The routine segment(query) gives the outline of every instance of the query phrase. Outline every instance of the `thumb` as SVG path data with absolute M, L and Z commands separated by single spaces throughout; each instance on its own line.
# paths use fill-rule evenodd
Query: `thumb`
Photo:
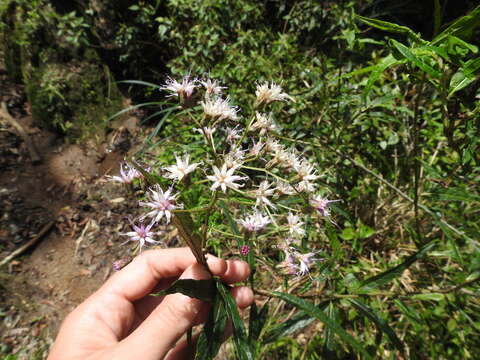
M 120 343 L 120 348 L 124 349 L 132 359 L 139 358 L 147 360 L 155 360 L 162 359 L 175 344 L 186 332 L 190 328 L 195 325 L 197 316 L 206 305 L 203 301 L 178 293 L 174 293 L 165 297 L 160 304 L 135 331 Z M 209 279 L 212 275 L 201 265 L 197 263 L 188 267 L 180 277 L 184 279 Z

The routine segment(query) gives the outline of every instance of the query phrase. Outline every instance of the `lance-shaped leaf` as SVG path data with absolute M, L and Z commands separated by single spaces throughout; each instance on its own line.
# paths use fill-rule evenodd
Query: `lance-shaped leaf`
M 378 287 L 398 277 L 409 267 L 415 262 L 421 258 L 437 244 L 433 242 L 426 245 L 416 253 L 410 256 L 404 261 L 400 264 L 378 275 L 372 277 L 365 280 L 361 283 L 361 287 L 365 287 L 374 288 Z
M 282 337 L 284 337 L 304 328 L 309 325 L 316 320 L 315 318 L 303 311 L 299 311 L 289 319 L 269 329 L 265 337 L 264 343 L 267 344 L 273 342 Z
M 197 346 L 195 360 L 210 360 L 215 358 L 219 350 L 224 338 L 224 333 L 227 322 L 228 316 L 226 312 L 224 301 L 217 292 L 214 297 L 208 320 L 205 324 L 197 342 Z
M 255 302 L 250 306 L 249 331 L 248 338 L 253 354 L 256 349 L 258 340 L 260 337 L 263 328 L 267 320 L 268 314 L 268 302 L 259 310 L 258 309 Z
M 408 27 L 389 22 L 371 18 L 364 17 L 362 16 L 356 15 L 356 18 L 368 25 L 387 32 L 404 34 L 408 36 L 412 39 L 419 42 L 427 44 L 427 41 L 423 40 L 421 37 Z
M 404 346 L 403 344 L 394 331 L 388 324 L 388 323 L 374 312 L 374 310 L 364 303 L 358 300 L 354 299 L 347 299 L 351 304 L 365 316 L 375 323 L 378 329 L 387 335 L 390 340 L 399 351 L 403 354 L 404 350 Z
M 231 294 L 225 287 L 221 282 L 216 282 L 218 291 L 224 302 L 226 310 L 232 322 L 234 332 L 233 337 L 235 348 L 236 355 L 239 360 L 254 360 L 254 355 L 252 351 L 248 340 L 243 322 L 239 314 L 236 302 Z
M 415 65 L 433 77 L 437 79 L 441 78 L 442 74 L 441 72 L 435 69 L 426 62 L 420 57 L 411 51 L 416 49 L 410 49 L 406 46 L 399 42 L 395 40 L 391 39 L 390 42 L 396 49 L 399 53 L 411 63 Z
M 214 299 L 214 293 L 215 289 L 214 284 L 214 280 L 210 279 L 203 280 L 187 279 L 179 279 L 166 289 L 151 295 L 156 296 L 163 296 L 176 293 L 181 293 L 190 297 L 199 299 L 203 301 L 210 302 Z
M 311 303 L 306 301 L 301 298 L 292 295 L 274 291 L 272 291 L 271 294 L 276 297 L 281 299 L 292 305 L 304 311 L 309 315 L 314 317 L 322 322 L 344 341 L 349 344 L 352 348 L 363 355 L 365 359 L 371 359 L 371 356 L 364 347 L 345 330 L 335 321 L 326 315 L 323 310 Z

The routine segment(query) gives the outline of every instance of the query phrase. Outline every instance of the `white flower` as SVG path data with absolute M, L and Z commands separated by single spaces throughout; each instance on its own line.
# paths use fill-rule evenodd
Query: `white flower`
M 254 213 L 248 216 L 244 219 L 242 219 L 238 220 L 238 223 L 242 226 L 249 232 L 258 231 L 262 229 L 268 224 L 271 222 L 269 218 L 267 216 L 263 216 L 260 212 L 256 211 Z
M 210 98 L 206 98 L 205 101 L 201 102 L 205 115 L 212 118 L 217 118 L 221 120 L 229 119 L 230 120 L 237 120 L 238 118 L 237 114 L 238 108 L 230 106 L 228 97 L 227 99 L 216 98 L 218 99 L 213 100 Z
M 277 125 L 275 123 L 271 117 L 271 114 L 264 114 L 257 112 L 256 113 L 256 121 L 251 125 L 250 129 L 254 131 L 260 130 L 259 131 L 259 135 L 262 136 L 266 134 L 268 132 L 276 132 L 279 130 Z
M 282 101 L 293 100 L 289 95 L 283 92 L 282 88 L 273 82 L 271 84 L 267 82 L 263 84 L 258 84 L 255 93 L 257 98 L 255 102 L 259 105 L 263 103 L 267 104 L 274 101 Z
M 219 95 L 222 91 L 222 90 L 227 88 L 225 87 L 221 87 L 216 80 L 206 79 L 208 80 L 202 81 L 201 82 L 201 83 L 204 87 L 206 91 L 206 94 L 210 96 L 211 95 Z
M 297 273 L 298 276 L 303 276 L 309 274 L 310 270 L 309 269 L 311 265 L 315 262 L 319 260 L 319 259 L 314 257 L 316 253 L 312 252 L 308 253 L 302 254 L 299 253 L 295 255 L 296 258 L 299 263 Z
M 143 217 L 154 217 L 154 222 L 158 222 L 162 217 L 166 217 L 166 222 L 169 223 L 171 218 L 171 211 L 183 207 L 182 205 L 176 203 L 176 198 L 179 194 L 172 194 L 172 188 L 170 188 L 164 192 L 157 183 L 155 189 L 149 188 L 150 192 L 147 196 L 149 201 L 147 202 L 140 202 L 140 205 L 149 207 L 154 210 L 152 210 Z
M 335 202 L 342 201 L 340 200 L 330 200 L 323 198 L 320 196 L 315 196 L 310 200 L 310 204 L 324 216 L 327 217 L 330 215 L 330 210 L 328 207 L 330 203 Z
M 192 94 L 194 90 L 197 86 L 195 84 L 197 79 L 190 80 L 188 75 L 183 78 L 182 83 L 180 83 L 173 79 L 168 76 L 165 86 L 160 88 L 168 91 L 172 93 L 168 96 L 173 96 L 184 97 L 189 98 Z
M 127 163 L 122 163 L 120 166 L 120 176 L 106 176 L 108 179 L 126 184 L 131 184 L 134 179 L 143 177 L 141 173 L 133 167 Z
M 194 131 L 200 133 L 200 134 L 204 134 L 208 136 L 210 138 L 214 136 L 212 135 L 216 132 L 216 128 L 207 127 L 203 127 L 201 128 L 193 128 Z
M 256 206 L 258 206 L 263 203 L 273 208 L 276 208 L 274 204 L 267 198 L 270 197 L 274 194 L 275 190 L 275 188 L 270 188 L 274 185 L 265 180 L 266 181 L 262 181 L 256 190 L 254 190 L 254 194 L 256 198 Z
M 245 150 L 241 150 L 240 148 L 233 148 L 228 154 L 224 155 L 224 164 L 225 164 L 227 168 L 239 168 L 242 164 L 244 160 L 245 156 Z
M 297 175 L 301 181 L 314 181 L 318 179 L 319 177 L 316 173 L 317 171 L 314 166 L 304 159 L 305 160 L 295 162 L 294 167 L 294 168 L 297 173 Z
M 234 182 L 246 179 L 246 177 L 239 176 L 237 175 L 233 175 L 233 173 L 236 169 L 236 167 L 228 168 L 226 164 L 223 164 L 220 170 L 217 166 L 213 166 L 214 175 L 208 176 L 207 175 L 207 179 L 214 182 L 212 186 L 211 185 L 211 190 L 216 190 L 219 186 L 223 192 L 226 192 L 227 187 L 234 189 L 238 189 L 240 187 L 244 186 L 244 184 L 238 184 Z
M 258 156 L 260 154 L 265 144 L 264 143 L 260 141 L 256 143 L 255 144 L 254 140 L 252 146 L 249 151 L 249 155 L 257 157 L 255 156 Z
M 268 137 L 265 143 L 264 150 L 268 153 L 273 154 L 278 151 L 284 148 L 282 144 L 280 144 L 277 140 L 273 140 L 275 139 Z
M 295 188 L 298 192 L 302 192 L 311 193 L 315 191 L 316 191 L 316 184 L 310 182 L 305 180 L 303 180 L 296 184 Z
M 214 140 L 213 135 L 216 131 L 216 128 L 207 127 L 203 127 L 201 128 L 194 128 L 193 130 L 203 135 L 207 138 L 207 144 L 212 145 L 214 145 Z
M 296 193 L 294 188 L 291 185 L 284 181 L 277 181 L 276 186 L 276 191 L 281 195 L 292 195 Z
M 300 221 L 300 217 L 298 215 L 292 214 L 290 211 L 287 216 L 288 228 L 290 234 L 295 237 L 303 237 L 305 234 L 305 229 L 303 228 L 304 222 Z
M 137 241 L 139 244 L 140 252 L 145 244 L 145 243 L 154 244 L 158 243 L 158 241 L 153 240 L 153 236 L 157 233 L 150 231 L 154 223 L 153 221 L 148 225 L 146 226 L 142 223 L 138 226 L 134 224 L 131 220 L 129 220 L 134 231 L 129 232 L 125 233 L 119 233 L 123 236 L 128 236 L 131 238 L 127 241 Z
M 172 179 L 180 181 L 188 174 L 194 171 L 200 163 L 195 163 L 189 164 L 189 155 L 186 155 L 183 159 L 175 155 L 176 161 L 176 165 L 172 165 L 165 168 L 170 174 L 167 174 L 166 177 Z
M 232 145 L 233 144 L 237 141 L 236 140 L 241 138 L 240 132 L 240 128 L 239 130 L 237 125 L 235 128 L 226 128 L 225 130 L 227 134 L 226 139 L 227 142 Z

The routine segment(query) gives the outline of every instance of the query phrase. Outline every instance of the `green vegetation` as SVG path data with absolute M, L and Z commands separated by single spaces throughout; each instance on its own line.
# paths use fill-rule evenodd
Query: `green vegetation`
M 336 225 L 326 222 L 319 230 L 311 228 L 303 244 L 305 249 L 322 249 L 323 261 L 310 273 L 315 282 L 295 282 L 295 290 L 267 276 L 255 286 L 259 289 L 280 289 L 294 293 L 291 298 L 271 292 L 270 317 L 258 338 L 259 359 L 344 359 L 348 358 L 475 359 L 480 352 L 479 282 L 480 276 L 480 55 L 480 10 L 466 0 L 458 19 L 448 15 L 454 2 L 434 0 L 423 14 L 427 25 L 410 22 L 400 9 L 385 5 L 379 14 L 379 1 L 316 2 L 312 0 L 259 2 L 247 0 L 197 1 L 177 0 L 113 1 L 97 2 L 92 0 L 48 19 L 71 17 L 55 31 L 56 53 L 43 42 L 35 43 L 35 18 L 46 13 L 31 10 L 20 36 L 18 26 L 12 27 L 11 8 L 2 9 L 3 33 L 9 35 L 5 50 L 7 68 L 12 77 L 22 76 L 34 112 L 40 120 L 47 110 L 53 126 L 69 130 L 72 114 L 88 117 L 79 124 L 92 124 L 90 114 L 99 114 L 92 106 L 83 112 L 70 106 L 80 97 L 112 114 L 118 101 L 109 70 L 87 56 L 95 45 L 117 79 L 137 79 L 162 84 L 166 74 L 178 78 L 188 73 L 198 77 L 208 73 L 228 87 L 234 103 L 253 103 L 256 83 L 275 80 L 296 100 L 287 111 L 275 111 L 286 140 L 296 144 L 319 164 L 324 185 L 343 202 L 332 205 Z M 174 151 L 195 152 L 191 125 L 180 116 L 171 116 L 170 104 L 158 103 L 150 108 L 156 130 L 144 150 L 161 149 L 160 163 L 171 164 Z M 129 84 L 132 95 L 143 100 L 158 96 L 158 89 Z M 236 243 L 222 244 L 210 239 L 210 249 L 218 254 L 236 248 Z M 68 52 L 68 67 L 41 59 L 60 59 Z M 278 262 L 278 253 L 273 251 L 266 256 L 272 264 Z M 33 45 L 38 46 L 23 62 L 25 50 Z M 18 54 L 22 54 L 22 69 L 15 67 Z M 293 306 L 302 310 L 290 317 Z M 193 144 L 179 149 L 179 142 Z M 68 89 L 77 91 L 70 98 Z

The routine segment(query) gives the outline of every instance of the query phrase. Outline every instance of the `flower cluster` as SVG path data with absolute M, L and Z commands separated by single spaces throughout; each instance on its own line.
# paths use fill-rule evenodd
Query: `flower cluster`
M 206 216 L 202 223 L 210 225 L 203 232 L 207 237 L 216 231 L 216 224 L 207 220 L 214 211 L 222 212 L 219 201 L 229 206 L 245 235 L 238 245 L 239 253 L 244 256 L 262 247 L 263 239 L 275 239 L 279 247 L 284 251 L 285 259 L 281 265 L 290 274 L 301 276 L 307 275 L 311 266 L 319 259 L 315 256 L 318 252 L 302 252 L 307 234 L 307 213 L 318 219 L 330 217 L 329 205 L 337 200 L 329 200 L 319 193 L 317 182 L 320 176 L 315 164 L 296 148 L 294 140 L 289 147 L 281 141 L 280 130 L 271 112 L 267 112 L 269 103 L 294 101 L 278 84 L 272 83 L 257 84 L 254 114 L 247 115 L 241 114 L 239 107 L 233 105 L 230 97 L 222 97 L 223 88 L 216 80 L 208 79 L 197 80 L 186 76 L 180 83 L 170 78 L 162 89 L 177 97 L 184 108 L 201 109 L 202 113 L 196 115 L 190 111 L 195 132 L 191 135 L 197 143 L 199 139 L 204 142 L 203 153 L 196 162 L 192 162 L 189 154 L 175 156 L 176 163 L 163 166 L 156 176 L 165 179 L 147 189 L 143 200 L 138 204 L 148 210 L 139 220 L 151 219 L 148 226 L 132 224 L 133 231 L 125 233 L 133 241 L 138 242 L 140 248 L 148 243 L 155 243 L 152 227 L 161 222 L 168 224 L 178 211 Z M 190 202 L 181 193 L 192 186 L 211 200 L 209 206 L 202 207 Z M 134 177 L 135 169 L 122 167 L 120 179 Z

